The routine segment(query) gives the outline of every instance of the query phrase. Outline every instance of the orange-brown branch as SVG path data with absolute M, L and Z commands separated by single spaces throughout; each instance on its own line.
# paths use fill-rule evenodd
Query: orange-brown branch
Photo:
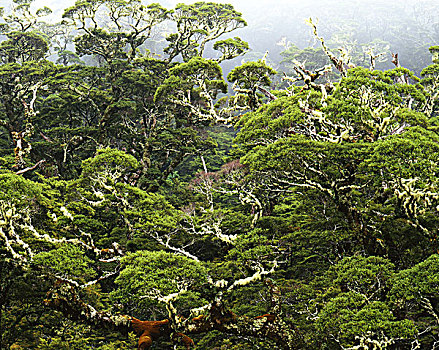
M 132 328 L 139 337 L 138 344 L 138 350 L 142 350 L 149 349 L 154 341 L 160 338 L 165 336 L 170 337 L 171 331 L 169 324 L 169 320 L 167 319 L 159 321 L 142 321 L 132 317 L 131 322 Z M 174 333 L 172 337 L 172 341 L 181 342 L 189 350 L 194 344 L 193 340 L 185 334 L 181 333 Z
M 185 334 L 201 334 L 215 330 L 229 334 L 237 334 L 244 336 L 263 337 L 274 341 L 285 350 L 293 350 L 302 348 L 302 340 L 291 326 L 283 321 L 281 317 L 271 314 L 266 314 L 252 318 L 235 314 L 226 308 L 222 303 L 214 304 L 205 314 L 183 321 L 179 326 L 184 333 L 175 332 L 168 319 L 157 321 L 142 321 L 136 318 L 125 315 L 112 315 L 106 312 L 99 312 L 79 298 L 75 287 L 61 281 L 48 293 L 45 301 L 46 305 L 61 312 L 72 319 L 90 324 L 97 328 L 109 328 L 124 334 L 133 331 L 139 336 L 138 345 L 138 350 L 146 350 L 150 349 L 154 341 L 163 338 L 183 344 L 189 350 L 194 344 L 193 340 Z

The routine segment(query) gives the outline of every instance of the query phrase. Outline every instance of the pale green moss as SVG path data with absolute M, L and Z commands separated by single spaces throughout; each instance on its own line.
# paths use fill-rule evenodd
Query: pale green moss
M 429 49 L 429 50 L 433 56 L 432 57 L 432 61 L 437 64 L 439 64 L 439 46 L 431 46 Z

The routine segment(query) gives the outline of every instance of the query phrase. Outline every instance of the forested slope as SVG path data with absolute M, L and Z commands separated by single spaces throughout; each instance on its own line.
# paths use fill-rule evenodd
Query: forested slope
M 398 53 L 382 52 L 372 42 L 361 62 L 345 48 L 331 47 L 320 34 L 316 20 L 307 20 L 317 47 L 304 49 L 290 46 L 284 53 L 286 74 L 274 70 L 266 56 L 254 61 L 244 61 L 225 76 L 220 65 L 250 51 L 249 45 L 232 32 L 248 24 L 232 5 L 200 2 L 168 9 L 158 4 L 143 5 L 136 0 L 84 0 L 64 10 L 63 22 L 55 24 L 43 22 L 50 9 L 31 10 L 30 0 L 15 0 L 13 10 L 2 13 L 0 52 L 0 286 L 1 349 L 179 349 L 311 349 L 433 349 L 439 343 L 439 225 L 439 46 L 429 47 L 433 60 L 418 76 L 400 65 Z M 374 69 L 386 56 L 395 68 L 386 71 Z

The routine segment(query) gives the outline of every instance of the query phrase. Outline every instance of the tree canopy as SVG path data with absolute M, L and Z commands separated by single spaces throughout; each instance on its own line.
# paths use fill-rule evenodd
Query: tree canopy
M 254 61 L 243 61 L 225 74 L 221 65 L 251 50 L 248 44 L 232 32 L 247 25 L 242 15 L 229 4 L 198 2 L 169 9 L 155 3 L 146 5 L 137 0 L 79 0 L 64 11 L 61 24 L 44 23 L 49 8 L 32 10 L 32 0 L 14 0 L 11 12 L 2 14 L 0 52 L 0 261 L 1 348 L 14 349 L 192 349 L 398 349 L 435 348 L 439 329 L 438 266 L 439 236 L 439 79 L 438 46 L 429 47 L 433 62 L 418 75 L 400 65 L 397 54 L 392 54 L 393 69 L 376 70 L 380 56 L 370 49 L 366 66 L 343 48 L 336 50 L 319 34 L 317 21 L 307 20 L 318 47 L 302 49 L 292 45 L 283 52 L 284 61 L 274 68 L 266 55 Z

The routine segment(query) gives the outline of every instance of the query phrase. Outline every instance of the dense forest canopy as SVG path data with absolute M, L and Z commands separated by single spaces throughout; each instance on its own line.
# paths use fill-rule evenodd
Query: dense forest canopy
M 336 24 L 308 17 L 299 38 L 272 35 L 266 49 L 252 48 L 250 25 L 234 5 L 208 2 L 145 4 L 138 0 L 78 0 L 62 10 L 62 21 L 49 20 L 52 10 L 30 0 L 15 0 L 1 10 L 0 73 L 0 349 L 170 349 L 428 349 L 439 345 L 439 120 L 439 24 L 435 4 L 426 1 L 424 7 L 401 1 L 417 14 L 408 28 L 401 16 L 371 25 L 370 19 L 353 15 L 357 11 L 339 13 Z M 368 32 L 355 32 L 364 23 L 369 23 Z

